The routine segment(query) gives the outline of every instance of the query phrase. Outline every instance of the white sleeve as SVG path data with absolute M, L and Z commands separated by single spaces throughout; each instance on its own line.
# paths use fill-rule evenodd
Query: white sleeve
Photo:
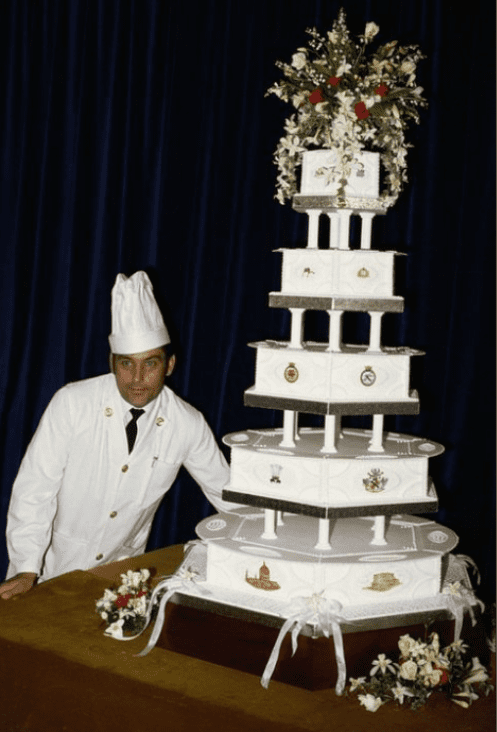
M 63 389 L 57 392 L 49 404 L 26 451 L 13 486 L 7 518 L 6 538 L 10 563 L 8 568 L 7 579 L 21 572 L 35 572 L 39 575 L 42 568 L 44 556 L 51 540 L 52 526 L 57 507 L 57 496 L 62 480 L 66 463 L 70 438 L 70 416 L 66 398 L 66 391 Z
M 223 500 L 222 495 L 223 489 L 228 488 L 230 481 L 230 468 L 213 435 L 203 416 L 199 412 L 199 417 L 188 455 L 184 461 L 185 467 L 202 489 L 209 502 L 220 512 L 226 512 L 245 507 L 238 504 Z

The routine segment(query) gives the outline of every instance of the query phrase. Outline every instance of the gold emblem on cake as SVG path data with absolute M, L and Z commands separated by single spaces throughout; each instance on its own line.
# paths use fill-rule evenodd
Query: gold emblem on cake
M 386 483 L 388 479 L 384 477 L 384 473 L 379 469 L 375 468 L 370 470 L 366 478 L 363 478 L 363 483 L 366 490 L 373 493 L 382 492 Z
M 364 267 L 363 267 L 357 272 L 357 276 L 360 278 L 367 278 L 371 275 L 370 274 L 369 270 Z
M 294 383 L 298 380 L 299 376 L 299 372 L 294 362 L 290 362 L 286 368 L 284 372 L 284 376 L 286 380 L 290 383 Z
M 362 589 L 369 590 L 380 592 L 386 592 L 393 588 L 402 584 L 400 580 L 391 572 L 382 572 L 374 575 L 371 585 Z
M 307 277 L 309 277 L 315 274 L 315 273 L 310 267 L 306 267 L 303 271 L 302 276 Z
M 270 571 L 264 562 L 259 571 L 259 577 L 250 577 L 246 571 L 245 580 L 255 588 L 267 591 L 275 590 L 280 589 L 280 585 L 276 582 L 270 579 Z
M 372 386 L 375 382 L 377 377 L 372 367 L 367 365 L 360 375 L 360 379 L 361 383 L 365 386 Z

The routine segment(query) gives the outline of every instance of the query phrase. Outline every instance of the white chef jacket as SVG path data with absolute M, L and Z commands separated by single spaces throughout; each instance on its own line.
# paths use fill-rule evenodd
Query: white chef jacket
M 203 416 L 165 386 L 157 398 L 146 407 L 146 413 L 138 422 L 138 436 L 133 452 L 129 454 L 123 419 L 122 401 L 113 373 L 65 385 L 54 395 L 25 454 L 13 487 L 7 521 L 7 543 L 10 561 L 7 579 L 20 572 L 35 572 L 44 580 L 75 569 L 85 569 L 116 560 L 123 555 L 136 556 L 144 552 L 154 515 L 162 498 L 174 482 L 180 467 L 184 465 L 201 487 L 209 501 L 221 512 L 237 506 L 222 500 L 221 495 L 229 480 L 229 468 Z

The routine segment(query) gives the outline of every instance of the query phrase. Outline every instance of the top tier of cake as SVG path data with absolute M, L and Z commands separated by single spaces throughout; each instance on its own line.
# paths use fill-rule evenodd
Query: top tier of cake
M 334 196 L 338 193 L 340 174 L 337 168 L 337 153 L 332 150 L 316 150 L 303 153 L 301 184 L 300 193 L 305 196 Z M 379 199 L 380 162 L 378 153 L 364 152 L 357 155 L 357 161 L 352 164 L 352 174 L 348 176 L 345 192 L 346 197 L 360 198 Z

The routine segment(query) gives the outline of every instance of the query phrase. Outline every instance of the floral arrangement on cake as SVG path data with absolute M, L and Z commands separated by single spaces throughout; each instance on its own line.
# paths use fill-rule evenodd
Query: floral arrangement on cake
M 129 570 L 126 574 L 121 574 L 122 584 L 116 589 L 105 589 L 104 594 L 96 603 L 96 609 L 107 626 L 104 634 L 121 639 L 127 636 L 136 636 L 145 626 L 148 606 L 151 595 L 151 589 L 149 585 L 151 574 L 147 568 L 136 571 Z
M 423 55 L 416 45 L 401 45 L 395 40 L 381 46 L 368 57 L 366 48 L 379 32 L 379 27 L 373 22 L 368 22 L 357 43 L 351 39 L 346 23 L 345 11 L 341 9 L 331 31 L 323 38 L 314 27 L 306 30 L 311 37 L 307 47 L 298 48 L 290 63 L 276 62 L 285 77 L 272 86 L 265 95 L 274 94 L 294 106 L 297 111 L 284 122 L 285 135 L 279 141 L 274 157 L 279 171 L 276 197 L 282 205 L 297 192 L 297 170 L 307 149 L 333 148 L 338 157 L 334 180 L 339 182 L 338 199 L 343 206 L 345 184 L 359 153 L 365 149 L 381 152 L 381 160 L 386 172 L 386 187 L 381 196 L 386 205 L 393 205 L 407 179 L 406 160 L 408 144 L 405 140 L 405 132 L 411 120 L 419 124 L 418 108 L 426 105 L 422 88 L 416 84 L 416 68 Z
M 475 689 L 487 696 L 494 687 L 488 683 L 489 676 L 485 668 L 475 656 L 470 663 L 463 659 L 467 646 L 460 639 L 441 650 L 438 634 L 432 633 L 428 643 L 415 640 L 408 635 L 401 636 L 398 644 L 400 652 L 399 662 L 395 663 L 383 654 L 379 654 L 377 660 L 373 661 L 369 679 L 362 677 L 355 679 L 351 678 L 348 692 L 357 692 L 360 703 L 369 711 L 375 712 L 385 703 L 392 700 L 415 709 L 425 704 L 434 691 L 442 691 L 455 703 L 467 709 L 479 696 Z

